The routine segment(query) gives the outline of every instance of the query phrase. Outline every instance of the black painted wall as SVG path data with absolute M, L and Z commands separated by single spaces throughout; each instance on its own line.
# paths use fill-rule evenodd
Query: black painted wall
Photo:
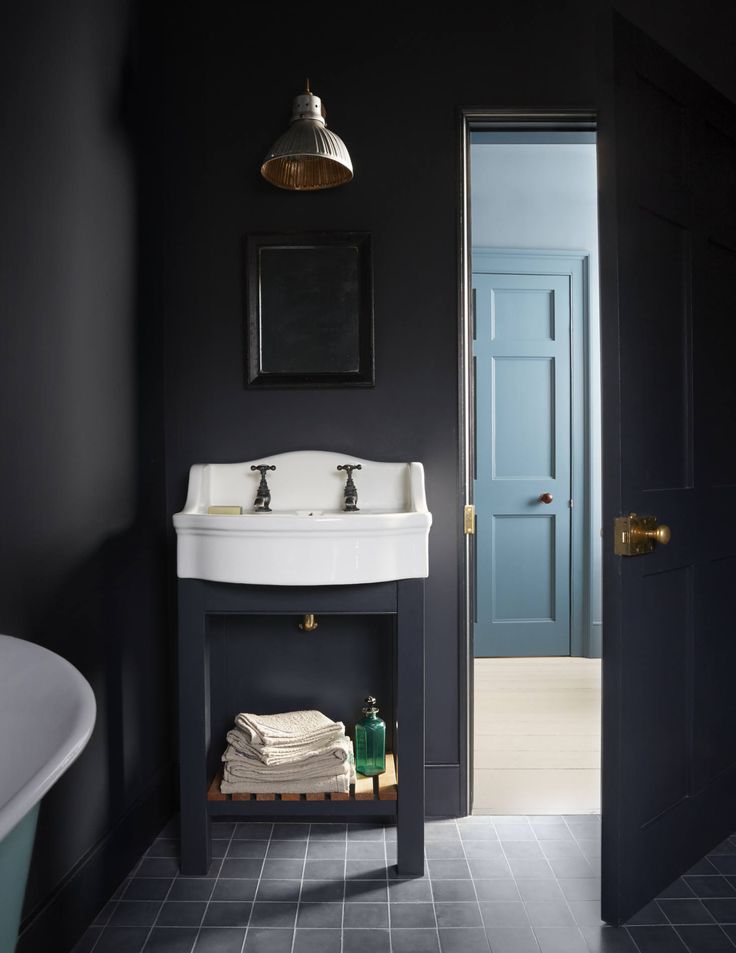
M 541 3 L 532 30 L 521 15 L 503 14 L 493 34 L 393 34 L 323 38 L 314 30 L 255 29 L 249 11 L 231 6 L 226 17 L 190 25 L 183 16 L 169 22 L 166 60 L 168 147 L 166 314 L 167 358 L 167 506 L 174 513 L 184 502 L 188 467 L 195 462 L 245 460 L 280 451 L 317 448 L 379 460 L 420 460 L 425 466 L 429 507 L 433 514 L 427 594 L 427 804 L 433 813 L 461 812 L 460 663 L 458 572 L 461 533 L 458 470 L 457 290 L 458 250 L 458 106 L 478 104 L 587 106 L 593 98 L 592 16 L 562 20 Z M 244 234 L 270 230 L 359 230 L 373 234 L 376 382 L 374 389 L 252 392 L 243 387 L 241 244 Z M 266 183 L 258 173 L 264 153 L 288 123 L 291 103 L 307 76 L 325 104 L 328 124 L 345 140 L 355 165 L 355 180 L 339 189 L 307 194 L 284 192 Z
M 252 6 L 231 4 L 205 20 L 171 15 L 165 31 L 166 200 L 167 238 L 165 289 L 167 357 L 166 408 L 167 509 L 172 514 L 184 504 L 188 467 L 194 462 L 232 462 L 288 450 L 319 448 L 380 460 L 419 460 L 425 465 L 429 506 L 433 514 L 427 594 L 427 785 L 429 813 L 462 812 L 462 665 L 458 589 L 461 545 L 458 413 L 458 106 L 596 107 L 596 4 L 580 2 L 506 4 L 494 10 L 492 31 L 470 33 L 387 31 L 381 34 L 324 34 L 299 18 L 258 16 Z M 357 230 L 373 234 L 376 388 L 254 392 L 244 388 L 242 243 L 246 232 Z M 282 192 L 264 181 L 258 171 L 265 152 L 288 123 L 291 103 L 307 76 L 327 109 L 327 123 L 345 140 L 355 165 L 355 180 L 337 189 L 313 193 Z M 705 49 L 689 40 L 693 17 L 686 5 L 650 4 L 643 13 L 679 48 L 706 65 Z M 674 23 L 652 16 L 653 9 L 674 12 Z M 726 59 L 721 74 L 727 83 L 734 78 Z M 170 566 L 174 566 L 173 534 L 169 531 Z
M 0 632 L 43 644 L 75 664 L 91 683 L 98 706 L 95 731 L 84 752 L 43 801 L 24 909 L 31 922 L 20 946 L 21 952 L 68 949 L 172 810 L 169 659 L 164 612 L 164 506 L 160 334 L 155 309 L 149 306 L 154 216 L 143 204 L 150 172 L 137 154 L 144 112 L 133 101 L 141 50 L 132 5 L 126 0 L 72 0 L 59 5 L 31 0 L 4 11 L 0 32 L 1 212 L 0 497 L 3 501 L 0 538 Z

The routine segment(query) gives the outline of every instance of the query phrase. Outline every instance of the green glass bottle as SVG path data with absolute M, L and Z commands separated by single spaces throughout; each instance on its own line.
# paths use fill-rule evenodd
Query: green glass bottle
M 366 776 L 373 776 L 385 772 L 385 746 L 386 726 L 384 721 L 377 716 L 378 709 L 375 705 L 376 699 L 370 696 L 365 699 L 365 706 L 362 710 L 365 717 L 355 725 L 356 759 L 356 771 Z

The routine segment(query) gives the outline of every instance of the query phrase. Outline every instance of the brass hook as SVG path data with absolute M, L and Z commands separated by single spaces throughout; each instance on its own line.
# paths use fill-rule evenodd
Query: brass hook
M 299 628 L 304 631 L 310 632 L 316 630 L 318 627 L 314 613 L 306 613 L 303 618 L 303 622 L 299 623 Z

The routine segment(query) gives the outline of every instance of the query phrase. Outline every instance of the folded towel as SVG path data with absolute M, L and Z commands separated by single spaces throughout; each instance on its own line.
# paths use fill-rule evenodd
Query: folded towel
M 290 764 L 300 764 L 314 757 L 332 757 L 342 761 L 347 759 L 350 748 L 347 743 L 350 739 L 345 734 L 319 742 L 309 742 L 301 746 L 294 746 L 287 748 L 280 746 L 261 746 L 251 744 L 247 733 L 238 728 L 234 728 L 227 732 L 226 738 L 230 746 L 245 757 L 251 759 L 256 759 L 265 765 Z
M 235 719 L 236 726 L 245 732 L 251 745 L 282 747 L 287 748 L 336 739 L 345 734 L 345 725 L 341 722 L 335 722 L 317 710 L 306 710 L 264 715 L 240 712 Z
M 352 744 L 350 738 L 344 738 L 340 752 L 342 756 L 338 761 L 332 753 L 312 756 L 297 763 L 274 765 L 265 765 L 257 758 L 243 754 L 229 744 L 221 758 L 225 765 L 225 776 L 230 780 L 261 779 L 288 780 L 292 779 L 330 776 L 350 768 L 354 763 Z
M 251 768 L 236 761 L 228 760 L 223 763 L 223 779 L 229 782 L 253 783 L 252 782 L 277 785 L 282 782 L 293 783 L 297 785 L 316 778 L 321 779 L 344 775 L 348 777 L 350 783 L 355 783 L 356 775 L 354 762 L 352 759 L 333 769 L 324 767 L 316 771 L 310 771 L 303 774 L 290 774 L 279 769 L 277 775 L 254 772 Z
M 230 782 L 223 779 L 220 785 L 221 792 L 225 794 L 293 793 L 297 794 L 320 793 L 349 793 L 351 781 L 349 772 L 343 772 L 329 777 L 303 779 L 294 781 L 283 780 L 277 781 L 244 781 Z

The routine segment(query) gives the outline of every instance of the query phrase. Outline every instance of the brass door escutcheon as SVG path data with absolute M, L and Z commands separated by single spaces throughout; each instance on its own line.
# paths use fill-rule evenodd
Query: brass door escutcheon
M 671 538 L 671 532 L 669 527 L 663 524 L 658 526 L 656 517 L 650 516 L 638 516 L 635 512 L 625 516 L 616 517 L 614 523 L 614 551 L 616 555 L 627 556 L 644 555 L 653 552 L 658 544 L 664 545 L 668 544 Z
M 303 622 L 299 623 L 299 628 L 304 631 L 310 632 L 316 630 L 318 626 L 315 615 L 312 613 L 306 613 L 303 618 Z

